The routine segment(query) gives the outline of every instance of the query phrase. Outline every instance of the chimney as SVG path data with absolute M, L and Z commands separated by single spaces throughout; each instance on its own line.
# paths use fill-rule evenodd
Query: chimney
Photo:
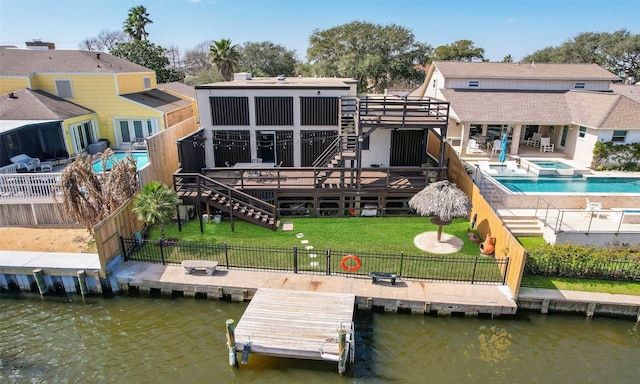
M 39 39 L 35 39 L 31 42 L 26 42 L 27 49 L 34 50 L 55 50 L 55 44 L 50 42 L 43 42 L 43 41 Z

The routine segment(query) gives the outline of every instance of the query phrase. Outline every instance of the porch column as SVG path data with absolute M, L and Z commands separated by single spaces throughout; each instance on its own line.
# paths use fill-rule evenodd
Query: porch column
M 465 154 L 466 155 L 467 154 L 466 150 L 469 138 L 469 132 L 466 128 L 466 124 L 461 122 L 461 139 L 460 146 L 461 144 L 460 153 L 461 155 Z
M 512 136 L 512 140 L 510 150 L 510 155 L 517 155 L 519 151 L 520 139 L 523 127 L 521 124 L 515 124 Z

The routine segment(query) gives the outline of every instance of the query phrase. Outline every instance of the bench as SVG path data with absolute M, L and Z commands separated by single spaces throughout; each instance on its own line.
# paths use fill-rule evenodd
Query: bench
M 368 275 L 372 278 L 372 283 L 374 284 L 379 280 L 383 280 L 387 279 L 391 281 L 391 285 L 395 285 L 397 277 L 397 274 L 395 273 L 375 272 L 372 272 Z
M 193 260 L 185 260 L 180 264 L 184 269 L 184 274 L 190 274 L 196 270 L 206 270 L 208 275 L 213 275 L 215 272 L 218 265 L 217 261 Z

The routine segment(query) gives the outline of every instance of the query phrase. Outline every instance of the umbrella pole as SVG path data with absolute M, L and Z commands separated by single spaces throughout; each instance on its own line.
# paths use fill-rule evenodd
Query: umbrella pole
M 437 237 L 437 241 L 440 242 L 441 240 L 442 229 L 442 225 L 439 225 L 438 228 Z

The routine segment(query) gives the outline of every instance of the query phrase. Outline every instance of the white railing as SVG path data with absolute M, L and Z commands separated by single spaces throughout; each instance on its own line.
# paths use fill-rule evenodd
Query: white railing
M 0 168 L 0 174 L 12 174 L 17 173 L 17 170 L 20 166 L 20 164 L 17 164 L 13 163 L 15 164 L 11 164 L 1 167 Z
M 40 199 L 50 197 L 60 184 L 61 177 L 61 173 L 16 173 L 12 174 L 0 174 L 0 200 L 31 199 L 37 198 Z

